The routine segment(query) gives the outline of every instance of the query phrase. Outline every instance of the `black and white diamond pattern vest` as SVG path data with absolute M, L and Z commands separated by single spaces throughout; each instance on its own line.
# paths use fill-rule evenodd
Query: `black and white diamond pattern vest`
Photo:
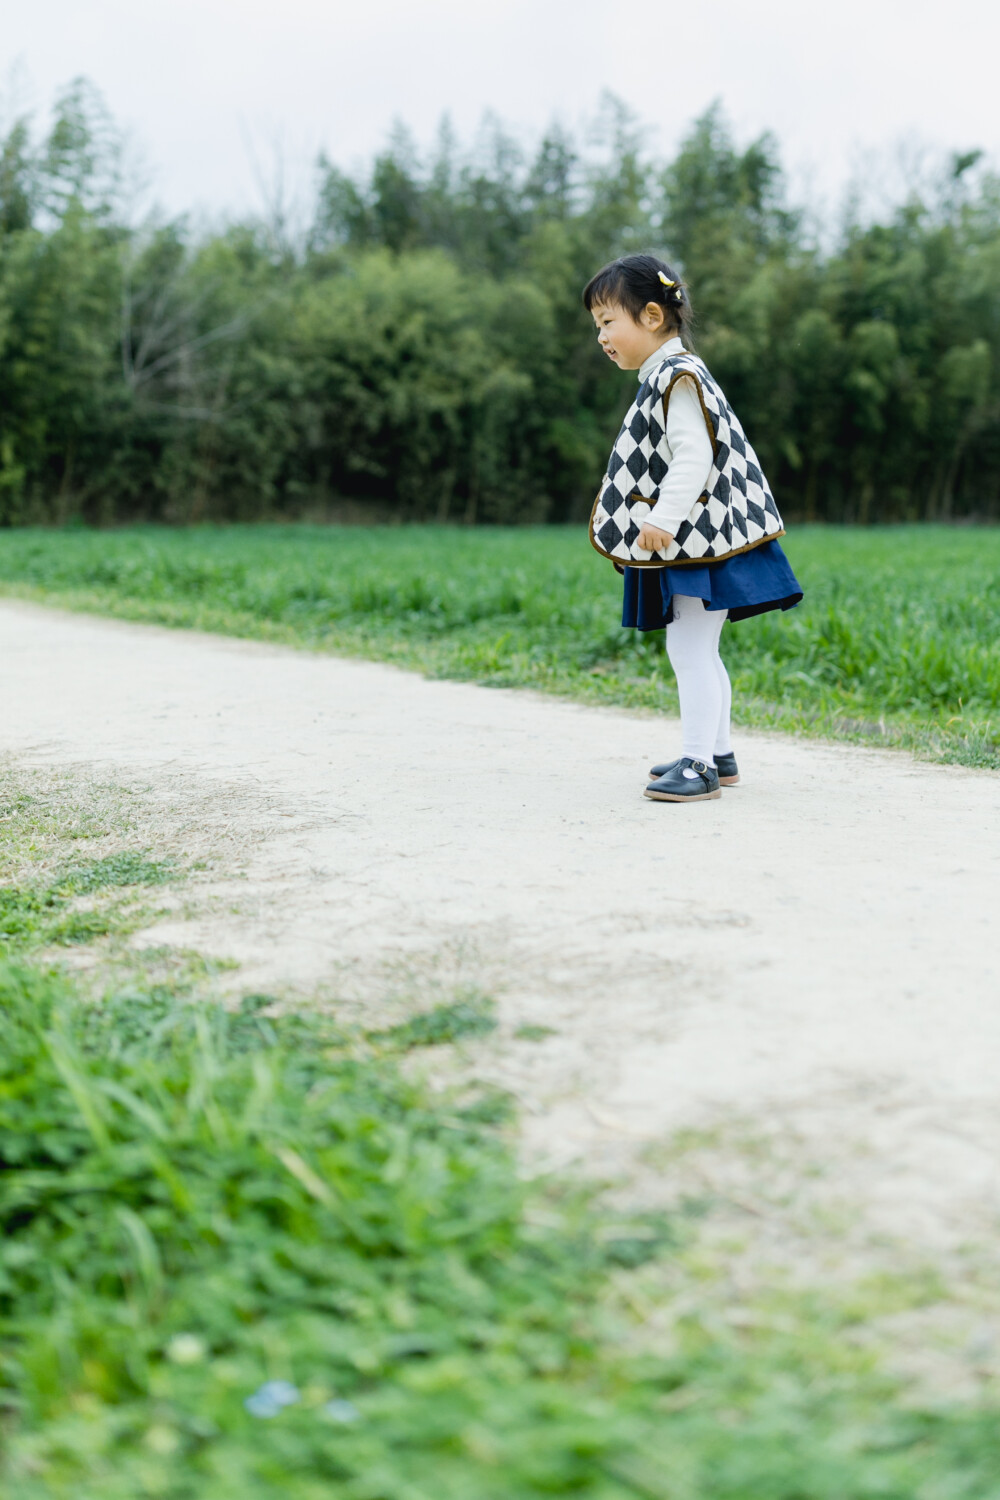
M 621 566 L 656 567 L 701 564 L 742 553 L 785 533 L 782 521 L 758 460 L 722 390 L 699 358 L 686 352 L 667 357 L 642 384 L 615 443 L 602 486 L 591 515 L 590 538 L 596 550 Z M 714 449 L 714 461 L 705 488 L 666 550 L 650 552 L 635 546 L 640 530 L 657 498 L 668 469 L 666 412 L 675 381 L 685 376 L 693 377 Z

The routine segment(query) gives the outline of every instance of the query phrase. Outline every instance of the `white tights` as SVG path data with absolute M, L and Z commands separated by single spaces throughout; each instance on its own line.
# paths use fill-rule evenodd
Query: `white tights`
M 673 618 L 666 628 L 666 649 L 677 680 L 682 726 L 683 755 L 713 765 L 715 754 L 731 753 L 731 686 L 728 674 L 719 654 L 719 640 L 728 611 L 708 611 L 700 598 L 674 595 L 672 600 Z

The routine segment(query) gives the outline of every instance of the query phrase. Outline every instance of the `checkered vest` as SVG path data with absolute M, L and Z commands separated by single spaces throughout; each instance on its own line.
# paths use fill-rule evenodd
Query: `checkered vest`
M 732 556 L 784 534 L 784 526 L 756 456 L 722 390 L 699 358 L 686 352 L 667 357 L 642 384 L 615 443 L 602 486 L 591 515 L 590 538 L 596 550 L 621 566 L 654 567 L 691 565 Z M 683 376 L 693 376 L 714 447 L 714 461 L 705 487 L 667 549 L 650 552 L 636 547 L 636 537 L 656 500 L 667 471 L 666 413 L 673 385 Z

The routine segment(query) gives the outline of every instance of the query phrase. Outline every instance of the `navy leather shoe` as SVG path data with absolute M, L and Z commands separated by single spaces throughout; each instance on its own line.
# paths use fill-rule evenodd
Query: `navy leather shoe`
M 733 786 L 739 783 L 740 777 L 735 755 L 731 753 L 727 755 L 716 755 L 715 764 L 721 786 Z M 678 759 L 668 763 L 662 763 L 651 768 L 649 774 L 652 779 L 659 779 L 680 763 Z
M 713 800 L 721 797 L 721 787 L 717 770 L 702 761 L 685 756 L 670 766 L 664 775 L 654 780 L 646 787 L 644 795 L 649 799 L 679 802 Z

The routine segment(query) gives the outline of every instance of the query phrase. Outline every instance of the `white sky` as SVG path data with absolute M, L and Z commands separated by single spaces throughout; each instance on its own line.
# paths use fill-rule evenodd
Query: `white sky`
M 420 142 L 430 142 L 442 112 L 450 111 L 461 141 L 468 141 L 486 108 L 529 138 L 555 117 L 572 127 L 594 112 L 602 90 L 610 89 L 631 104 L 648 126 L 650 150 L 665 155 L 713 98 L 720 96 L 742 142 L 768 128 L 777 133 L 796 188 L 831 206 L 849 175 L 874 171 L 872 152 L 884 161 L 904 141 L 942 149 L 981 147 L 1000 159 L 997 71 L 1000 11 L 994 0 L 751 0 L 626 3 L 614 0 L 248 0 L 0 0 L 0 86 L 7 119 L 13 105 L 32 107 L 43 122 L 55 91 L 79 73 L 97 83 L 118 121 L 129 128 L 151 170 L 154 195 L 169 211 L 233 212 L 262 206 L 258 175 L 270 176 L 277 142 L 290 177 L 302 183 L 320 146 L 342 166 L 356 165 L 380 147 L 395 116 L 410 124 Z

